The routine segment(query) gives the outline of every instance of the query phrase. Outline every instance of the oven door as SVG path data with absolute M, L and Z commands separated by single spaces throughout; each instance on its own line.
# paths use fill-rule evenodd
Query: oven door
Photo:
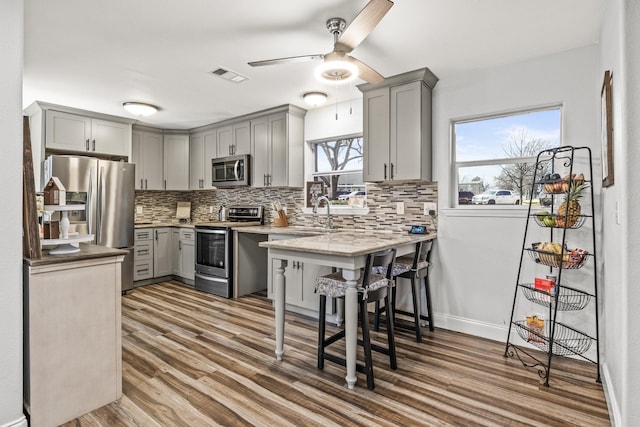
M 230 230 L 226 228 L 196 228 L 196 263 L 195 267 L 196 273 L 223 278 L 229 278 L 231 269 L 231 247 Z

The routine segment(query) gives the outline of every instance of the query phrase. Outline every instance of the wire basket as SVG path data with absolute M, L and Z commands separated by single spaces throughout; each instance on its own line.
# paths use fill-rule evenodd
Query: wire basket
M 558 286 L 558 295 L 553 295 L 545 290 L 535 288 L 533 284 L 528 283 L 520 285 L 523 291 L 524 296 L 530 301 L 543 306 L 548 307 L 553 303 L 556 303 L 559 311 L 576 311 L 584 309 L 591 299 L 591 295 L 574 289 Z
M 586 352 L 591 346 L 592 338 L 572 328 L 566 326 L 560 322 L 556 322 L 553 343 L 552 351 L 554 355 L 580 355 Z M 528 327 L 525 320 L 514 322 L 518 335 L 524 340 L 534 345 L 547 353 L 552 342 L 546 334 Z
M 582 267 L 585 263 L 589 253 L 586 250 L 578 248 L 571 250 L 565 248 L 560 254 L 538 249 L 540 247 L 540 243 L 532 243 L 532 249 L 527 249 L 532 259 L 537 263 L 552 267 L 568 269 L 577 269 Z
M 565 219 L 565 215 L 549 214 L 533 214 L 534 217 L 537 224 L 542 227 L 555 228 L 565 228 L 559 225 L 561 221 Z M 566 228 L 576 229 L 580 228 L 584 224 L 587 217 L 586 215 L 579 215 L 573 216 L 575 220 L 571 226 Z M 562 220 L 557 222 L 556 218 L 560 218 Z

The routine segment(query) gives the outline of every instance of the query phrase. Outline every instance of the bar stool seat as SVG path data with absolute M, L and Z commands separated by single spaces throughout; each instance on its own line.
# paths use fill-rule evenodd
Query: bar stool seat
M 392 274 L 396 251 L 393 249 L 368 255 L 364 271 L 360 276 L 356 285 L 359 296 L 359 303 L 358 303 L 360 326 L 362 330 L 362 339 L 358 339 L 358 344 L 364 346 L 365 364 L 356 364 L 356 370 L 365 373 L 367 377 L 367 388 L 374 389 L 372 350 L 385 354 L 389 356 L 391 369 L 397 369 L 397 363 L 393 327 L 393 317 L 388 315 L 386 320 L 387 332 L 387 347 L 372 344 L 370 339 L 369 322 L 367 307 L 368 302 L 384 300 L 385 306 L 390 306 L 389 289 L 393 287 Z M 337 272 L 318 277 L 316 283 L 316 292 L 320 295 L 317 367 L 323 370 L 325 359 L 346 367 L 346 359 L 324 351 L 332 344 L 345 337 L 345 329 L 325 338 L 326 324 L 326 297 L 344 298 L 347 286 L 341 272 Z M 373 267 L 382 273 L 373 272 Z
M 406 255 L 396 258 L 393 273 L 393 278 L 405 278 L 411 281 L 412 298 L 413 312 L 396 309 L 396 302 L 397 286 L 393 288 L 391 302 L 393 322 L 396 328 L 415 331 L 416 341 L 421 343 L 421 321 L 427 321 L 429 326 L 430 332 L 434 330 L 433 316 L 430 290 L 429 271 L 431 252 L 433 241 L 426 241 L 424 242 L 418 242 L 414 253 Z M 425 290 L 427 309 L 427 315 L 422 315 L 419 301 L 421 279 L 423 279 Z M 378 301 L 376 304 L 376 310 L 374 324 L 374 330 L 378 331 L 380 318 L 381 314 L 387 312 L 387 306 L 381 307 Z M 411 322 L 398 321 L 397 314 L 412 317 Z

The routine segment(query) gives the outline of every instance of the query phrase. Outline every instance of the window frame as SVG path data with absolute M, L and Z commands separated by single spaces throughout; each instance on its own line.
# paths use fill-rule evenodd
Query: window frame
M 362 140 L 362 146 L 364 151 L 364 138 L 362 132 L 350 134 L 335 136 L 306 141 L 313 157 L 311 173 L 306 175 L 315 180 L 316 177 L 337 175 L 358 174 L 362 175 L 363 181 L 364 191 L 366 191 L 366 183 L 364 180 L 364 166 L 360 169 L 352 169 L 336 170 L 321 172 L 318 171 L 318 156 L 317 156 L 319 144 L 326 142 L 358 138 Z M 365 207 L 361 208 L 353 207 L 346 205 L 337 205 L 331 204 L 330 209 L 332 214 L 366 214 L 369 210 L 366 206 L 366 198 L 365 201 Z M 312 208 L 303 208 L 303 213 L 312 213 Z M 307 202 L 305 192 L 305 207 Z
M 525 163 L 536 163 L 537 155 L 529 156 L 511 157 L 458 161 L 456 156 L 457 152 L 456 139 L 456 125 L 466 123 L 483 121 L 527 114 L 546 111 L 558 110 L 559 114 L 559 134 L 558 146 L 562 146 L 564 123 L 564 106 L 561 102 L 533 107 L 515 109 L 494 113 L 484 114 L 454 119 L 450 120 L 451 166 L 451 200 L 450 207 L 453 209 L 464 209 L 469 210 L 473 209 L 485 211 L 493 211 L 499 209 L 522 210 L 528 208 L 528 205 L 524 203 L 517 205 L 491 205 L 491 209 L 487 209 L 488 205 L 458 205 L 459 183 L 459 170 L 466 167 L 487 166 L 494 166 Z

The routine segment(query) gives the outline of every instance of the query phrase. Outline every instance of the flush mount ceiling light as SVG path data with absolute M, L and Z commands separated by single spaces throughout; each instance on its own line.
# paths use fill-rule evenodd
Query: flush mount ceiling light
M 308 92 L 302 95 L 305 102 L 309 105 L 314 107 L 319 106 L 325 103 L 327 99 L 327 94 L 320 92 Z
M 158 107 L 150 104 L 138 102 L 124 102 L 123 105 L 124 109 L 132 114 L 140 116 L 148 116 L 153 114 L 158 111 Z

